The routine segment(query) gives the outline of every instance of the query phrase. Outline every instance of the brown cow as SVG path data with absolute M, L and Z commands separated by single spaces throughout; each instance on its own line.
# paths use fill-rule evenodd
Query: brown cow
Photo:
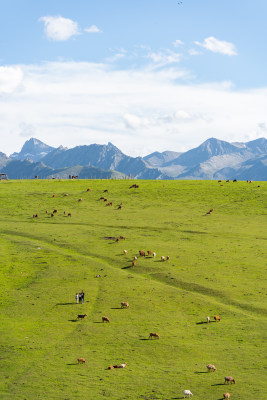
M 88 187 L 87 192 L 91 191 L 91 188 L 89 188 Z
M 110 323 L 110 319 L 108 317 L 104 316 L 102 316 L 102 321 L 103 323 L 106 322 Z
M 53 212 L 53 214 L 57 213 L 58 211 L 56 208 Z
M 227 381 L 227 383 L 232 383 L 230 384 L 234 383 L 235 384 L 236 383 L 234 378 L 230 376 L 227 376 L 223 379 L 225 379 L 224 385 Z
M 149 338 L 149 339 L 154 337 L 159 339 L 160 337 L 158 333 L 152 333 L 154 332 L 150 333 Z
M 70 213 L 68 213 L 68 217 L 71 217 L 73 215 Z
M 88 315 L 86 314 L 78 314 L 77 319 L 82 319 L 86 317 Z
M 228 392 L 223 394 L 224 398 L 225 399 L 229 399 L 230 397 L 230 393 Z
M 81 199 L 80 197 L 78 201 L 79 202 L 83 201 L 82 197 Z
M 129 308 L 129 303 L 125 302 L 121 302 L 121 308 Z
M 78 363 L 79 364 L 85 364 L 86 362 L 85 358 L 79 358 L 77 359 Z
M 33 218 L 38 218 L 38 214 L 35 214 L 34 213 Z
M 147 253 L 148 255 L 152 255 L 152 251 L 148 250 Z
M 214 365 L 210 364 L 207 365 L 208 372 L 213 371 L 211 372 L 215 372 L 216 371 L 216 367 Z
M 52 212 L 51 217 L 54 217 L 54 214 Z
M 141 250 L 139 250 L 139 254 L 141 257 L 145 257 L 146 254 L 145 251 Z
M 215 322 L 216 321 L 220 321 L 220 317 L 216 315 L 214 317 Z
M 120 239 L 125 240 L 126 240 L 126 237 L 124 236 L 120 236 Z
M 132 264 L 133 267 L 137 266 L 136 265 L 136 261 L 133 261 Z
M 54 193 L 52 197 L 55 198 L 56 196 Z

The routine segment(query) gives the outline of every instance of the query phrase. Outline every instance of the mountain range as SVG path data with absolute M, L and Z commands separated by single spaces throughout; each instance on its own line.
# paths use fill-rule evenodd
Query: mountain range
M 129 177 L 136 179 L 225 179 L 258 180 L 263 181 L 267 180 L 267 139 L 261 138 L 247 142 L 231 143 L 213 138 L 208 139 L 199 146 L 183 153 L 171 151 L 155 152 L 143 157 L 129 157 L 111 143 L 104 145 L 95 144 L 79 146 L 69 149 L 62 146 L 55 148 L 46 144 L 35 138 L 31 138 L 25 142 L 20 152 L 8 156 L 0 152 L 0 173 L 7 173 L 10 179 L 31 179 L 37 176 L 44 179 L 54 177 L 65 179 L 73 175 L 77 175 L 81 178 L 106 179 L 124 179 Z

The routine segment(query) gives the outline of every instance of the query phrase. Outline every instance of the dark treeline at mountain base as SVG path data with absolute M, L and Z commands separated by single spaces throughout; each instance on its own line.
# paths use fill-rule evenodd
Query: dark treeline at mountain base
M 128 177 L 138 179 L 233 179 L 267 181 L 267 140 L 263 138 L 244 143 L 231 143 L 213 138 L 207 140 L 199 146 L 186 152 L 182 153 L 171 151 L 155 152 L 144 157 L 131 157 L 126 155 L 111 143 L 104 145 L 95 144 L 79 146 L 69 149 L 62 146 L 56 148 L 49 146 L 37 139 L 31 137 L 23 146 L 19 153 L 13 153 L 9 157 L 0 152 L 0 173 L 6 173 L 10 179 L 32 179 L 36 176 L 45 179 L 54 177 L 64 179 L 74 175 L 84 179 L 123 179 Z

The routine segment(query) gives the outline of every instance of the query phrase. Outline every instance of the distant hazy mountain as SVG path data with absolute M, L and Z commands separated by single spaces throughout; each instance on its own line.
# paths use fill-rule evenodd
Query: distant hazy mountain
M 53 147 L 49 146 L 37 139 L 33 138 L 27 140 L 19 153 L 14 153 L 10 155 L 10 159 L 23 160 L 29 159 L 36 162 L 37 162 L 41 160 L 43 158 L 50 152 L 55 149 Z
M 142 158 L 147 162 L 147 163 L 149 166 L 157 168 L 158 167 L 162 166 L 166 163 L 178 158 L 178 156 L 182 154 L 183 153 L 180 153 L 172 151 L 165 151 L 161 153 L 159 152 L 155 152 L 148 155 Z
M 4 167 L 7 163 L 9 159 L 6 154 L 5 154 L 1 152 L 0 153 L 0 168 Z
M 119 179 L 127 177 L 138 179 L 220 179 L 267 180 L 266 170 L 267 166 L 267 140 L 263 138 L 247 142 L 230 143 L 213 138 L 207 140 L 199 146 L 184 153 L 169 151 L 152 153 L 145 157 L 131 157 L 126 155 L 111 143 L 104 145 L 95 144 L 80 146 L 69 149 L 63 147 L 53 148 L 33 138 L 25 142 L 20 153 L 13 153 L 9 158 L 4 154 L 0 152 L 0 172 L 6 172 L 10 178 L 18 179 L 23 178 L 34 178 L 35 174 L 42 178 L 53 177 L 66 178 L 70 175 L 77 175 L 81 178 L 115 178 Z
M 7 173 L 9 179 L 34 179 L 36 175 L 39 179 L 53 178 L 68 179 L 70 175 L 78 175 L 82 179 L 124 179 L 125 175 L 121 173 L 114 171 L 106 171 L 98 168 L 92 167 L 75 166 L 68 168 L 56 169 L 56 170 L 51 167 L 46 166 L 43 162 L 38 162 L 36 163 L 30 160 L 11 160 L 5 167 L 0 170 L 0 173 L 3 172 Z

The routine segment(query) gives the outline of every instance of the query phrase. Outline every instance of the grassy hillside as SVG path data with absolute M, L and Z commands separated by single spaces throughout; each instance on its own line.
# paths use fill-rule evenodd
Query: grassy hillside
M 183 399 L 183 389 L 191 389 L 195 399 L 219 400 L 223 398 L 223 393 L 229 391 L 233 400 L 249 398 L 266 399 L 267 393 L 264 383 L 264 344 L 266 328 L 266 286 L 264 279 L 266 268 L 266 205 L 267 183 L 196 181 L 138 181 L 139 187 L 130 189 L 131 181 L 76 181 L 0 181 L 1 214 L 0 219 L 1 282 L 0 313 L 0 398 L 16 400 L 57 399 L 146 399 Z M 142 258 L 138 255 L 139 249 L 155 251 L 158 256 Z M 85 291 L 85 304 L 75 304 L 75 292 Z M 236 385 L 223 385 L 226 374 L 236 378 Z M 126 369 L 107 370 L 108 366 L 127 362 Z M 206 324 L 206 317 L 221 316 L 221 322 Z M 206 373 L 206 366 L 209 362 L 217 367 L 216 373 Z M 130 303 L 130 309 L 120 309 L 121 300 Z M 160 339 L 148 339 L 150 332 L 158 332 Z M 77 365 L 77 357 L 85 357 L 86 364 Z M 102 323 L 101 316 L 109 316 L 111 323 Z M 101 196 L 105 197 L 114 204 L 107 207 Z M 77 314 L 88 314 L 84 320 L 76 320 Z M 171 257 L 169 261 L 159 261 L 162 255 Z M 131 263 L 136 254 L 138 259 L 134 268 Z M 122 235 L 126 240 L 113 240 Z M 51 212 L 56 209 L 57 213 L 51 218 Z M 213 213 L 206 214 L 212 207 Z

